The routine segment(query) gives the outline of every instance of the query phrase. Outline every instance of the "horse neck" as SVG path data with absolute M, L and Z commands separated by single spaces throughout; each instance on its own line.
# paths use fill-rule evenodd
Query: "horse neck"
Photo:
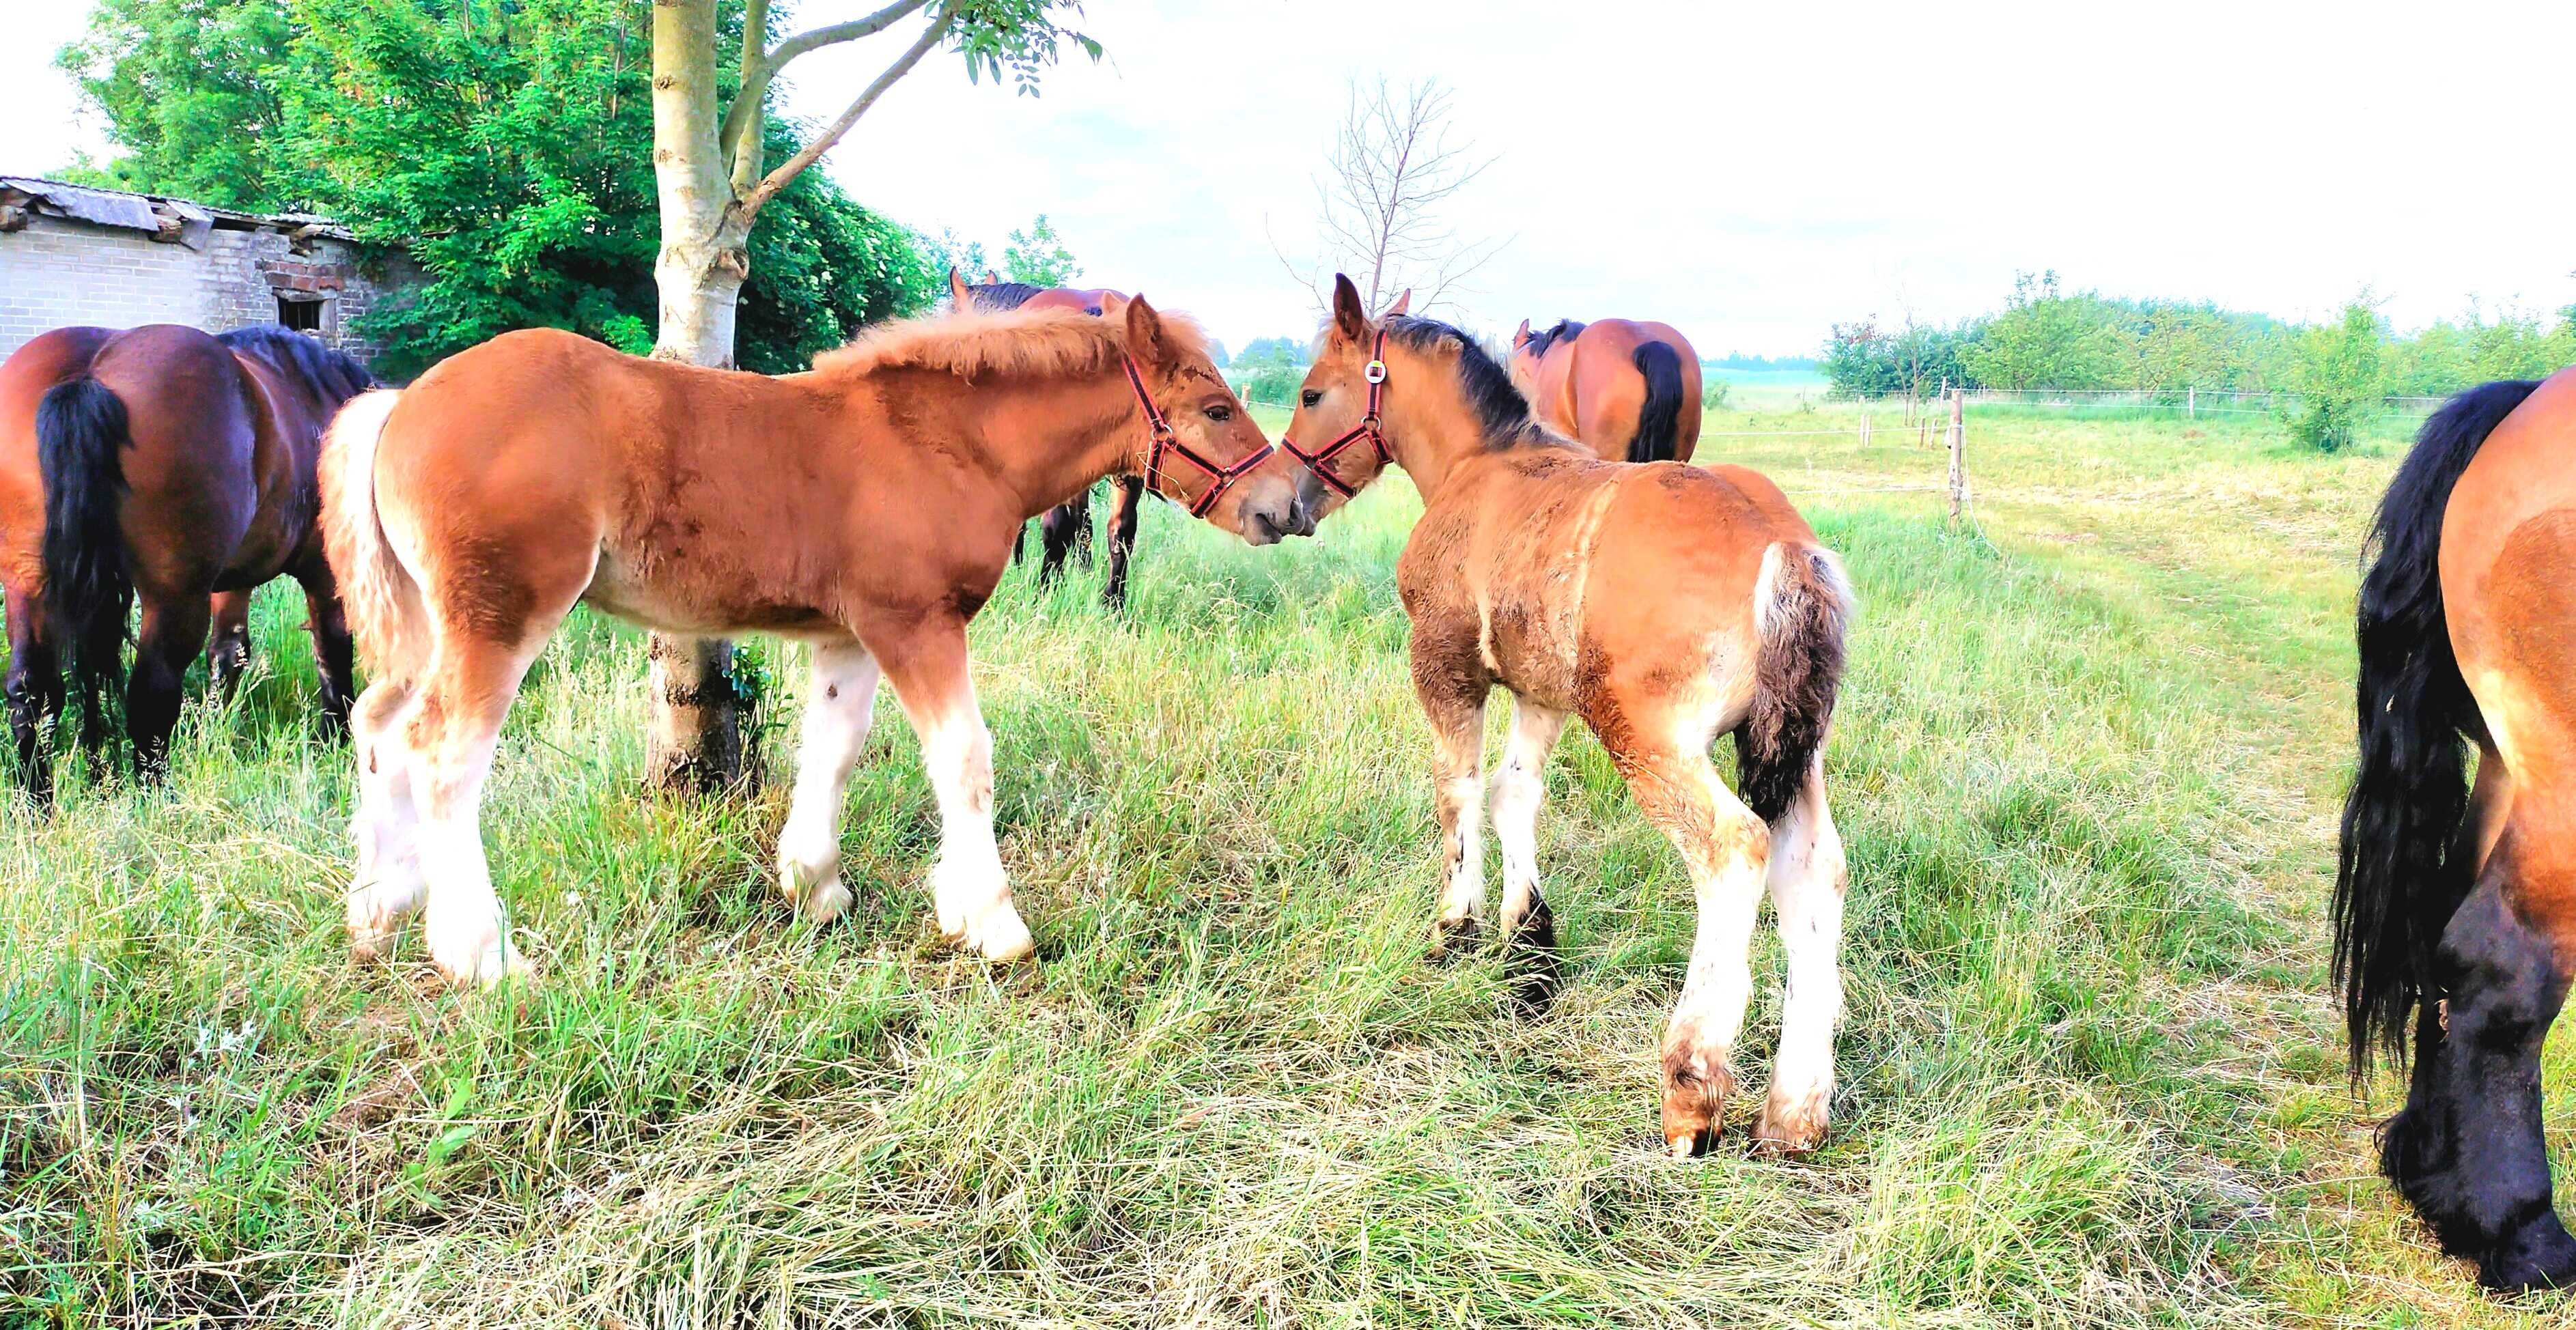
M 1136 464 L 1146 429 L 1133 391 L 1114 363 L 1105 374 L 1081 379 L 1021 379 L 978 385 L 967 395 L 969 418 L 1001 483 L 1020 497 L 1024 516 L 1034 516 L 1068 500 L 1102 477 Z
M 1390 358 L 1388 389 L 1382 410 L 1384 435 L 1393 462 L 1404 469 L 1427 504 L 1461 461 L 1486 450 L 1487 441 L 1480 417 L 1467 405 L 1453 375 L 1420 356 L 1406 355 L 1400 363 Z M 1399 391 L 1394 384 L 1400 375 L 1405 386 Z

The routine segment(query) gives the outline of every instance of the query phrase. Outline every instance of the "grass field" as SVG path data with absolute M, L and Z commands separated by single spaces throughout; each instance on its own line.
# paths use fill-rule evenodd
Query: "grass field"
M 1693 926 L 1687 882 L 1588 736 L 1572 734 L 1551 766 L 1541 854 L 1568 951 L 1569 986 L 1547 1016 L 1516 1018 L 1499 961 L 1422 962 L 1436 879 L 1425 729 L 1408 694 L 1391 566 L 1416 505 L 1400 482 L 1370 496 L 1317 540 L 1258 552 L 1154 509 L 1129 617 L 1103 614 L 1087 577 L 1043 595 L 1016 569 L 976 627 L 979 684 L 997 738 L 1001 835 L 1042 959 L 995 973 L 938 943 L 922 884 L 937 822 L 911 737 L 887 698 L 843 831 L 854 916 L 820 931 L 790 922 L 766 868 L 786 790 L 705 806 L 640 798 L 642 637 L 585 617 L 548 650 L 513 715 L 486 809 L 496 875 L 542 984 L 490 997 L 444 992 L 412 936 L 394 966 L 353 966 L 340 936 L 348 759 L 307 736 L 311 672 L 291 597 L 261 599 L 262 677 L 230 711 L 191 710 L 166 796 L 75 789 L 51 822 L 0 812 L 0 1322 L 655 1327 L 828 1324 L 2415 1325 L 2546 1323 L 2558 1303 L 2489 1304 L 2372 1175 L 2367 1128 L 2394 1091 L 2353 1098 L 2324 985 L 2324 898 L 2349 731 L 2349 609 L 2358 534 L 2395 455 L 2295 456 L 2268 421 L 2225 427 L 2013 416 L 1971 426 L 1977 529 L 1945 526 L 1941 455 L 1882 423 L 1870 451 L 1846 437 L 1710 438 L 1702 450 L 1770 470 L 1848 560 L 1864 602 L 1829 770 L 1853 866 L 1837 1136 L 1805 1161 L 1748 1154 L 1749 1092 L 1716 1154 L 1677 1164 L 1658 1149 L 1655 1049 Z M 1759 1087 L 1776 1014 L 1777 950 L 1765 940 L 1745 1065 Z M 1833 429 L 1849 416 L 1790 404 L 1776 414 L 1719 413 L 1712 433 Z M 792 722 L 797 661 L 773 647 L 762 656 Z

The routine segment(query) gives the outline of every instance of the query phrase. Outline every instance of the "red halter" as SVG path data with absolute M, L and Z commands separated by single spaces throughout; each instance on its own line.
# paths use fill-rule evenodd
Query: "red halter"
M 1213 483 L 1197 499 L 1186 504 L 1192 518 L 1204 518 L 1233 484 L 1268 458 L 1273 450 L 1268 442 L 1230 465 L 1221 466 L 1206 459 L 1181 442 L 1148 393 L 1132 356 L 1122 356 L 1124 367 L 1146 419 L 1151 440 L 1144 474 L 1150 489 L 1175 502 L 1182 502 L 1179 496 L 1166 492 L 1163 486 L 1163 459 L 1167 453 L 1176 455 L 1209 475 Z
M 1346 482 L 1330 469 L 1329 462 L 1363 438 L 1370 441 L 1379 455 L 1381 467 L 1394 463 L 1382 433 L 1380 419 L 1382 386 L 1387 376 L 1387 368 L 1383 358 L 1385 333 L 1382 328 L 1377 334 L 1371 358 L 1363 372 L 1368 385 L 1366 413 L 1359 424 L 1319 451 L 1309 454 L 1284 434 L 1278 444 L 1300 461 L 1325 485 L 1346 500 L 1356 496 L 1358 487 Z

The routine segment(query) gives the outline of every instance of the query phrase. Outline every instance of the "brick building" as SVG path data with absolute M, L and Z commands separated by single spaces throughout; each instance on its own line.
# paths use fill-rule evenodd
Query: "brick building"
M 79 324 L 120 327 L 159 322 L 190 324 L 215 333 L 253 324 L 278 323 L 306 330 L 330 345 L 370 361 L 378 349 L 355 332 L 355 320 L 386 293 L 417 280 L 417 270 L 400 251 L 358 243 L 347 229 L 316 216 L 244 214 L 176 199 L 75 186 L 43 179 L 0 176 L 0 359 L 45 330 Z

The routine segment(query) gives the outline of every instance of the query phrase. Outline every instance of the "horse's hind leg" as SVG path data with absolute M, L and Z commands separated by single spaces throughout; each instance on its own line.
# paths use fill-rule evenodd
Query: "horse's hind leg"
M 1519 995 L 1524 1006 L 1542 1006 L 1551 998 L 1558 978 L 1557 939 L 1551 911 L 1541 893 L 1535 857 L 1535 819 L 1543 802 L 1545 765 L 1566 721 L 1566 714 L 1515 696 L 1510 736 L 1502 759 L 1491 778 L 1491 816 L 1500 853 L 1503 878 L 1499 925 L 1520 970 Z
M 15 746 L 20 776 L 38 806 L 49 804 L 53 794 L 49 726 L 63 708 L 65 697 L 60 658 L 43 615 L 33 598 L 9 590 L 5 606 L 10 653 L 5 689 L 8 720 Z
M 560 609 L 515 647 L 468 635 L 443 624 L 434 664 L 405 720 L 404 739 L 411 761 L 412 797 L 418 812 L 418 857 L 427 883 L 424 930 L 433 961 L 457 985 L 489 985 L 526 966 L 511 948 L 479 828 L 480 799 L 496 753 L 499 733 L 520 681 L 561 615 Z
M 1771 1085 L 1754 1138 L 1765 1149 L 1805 1152 L 1823 1143 L 1835 1081 L 1833 1039 L 1842 996 L 1838 957 L 1848 872 L 1843 847 L 1828 807 L 1820 763 L 1810 771 L 1794 803 L 1771 825 L 1768 882 L 1786 962 L 1781 1036 Z
M 792 806 L 778 843 L 781 894 L 811 920 L 824 923 L 843 914 L 852 896 L 840 879 L 838 822 L 849 776 L 865 747 L 881 673 L 875 659 L 855 640 L 814 643 L 799 755 L 799 770 Z
M 347 900 L 347 925 L 353 953 L 364 960 L 381 956 L 404 921 L 421 909 L 427 885 L 421 869 L 418 839 L 418 810 L 412 794 L 412 759 L 405 732 L 414 691 L 409 685 L 390 679 L 373 684 L 356 703 L 350 720 L 358 774 L 358 808 L 351 822 L 358 862 Z
M 246 589 L 216 593 L 211 600 L 211 632 L 206 649 L 206 657 L 218 698 L 228 706 L 233 700 L 241 678 L 251 661 L 249 623 L 254 592 Z
M 1594 724 L 1645 815 L 1667 834 L 1691 871 L 1698 905 L 1697 931 L 1685 982 L 1662 1043 L 1663 1091 L 1662 1130 L 1669 1152 L 1684 1158 L 1709 1144 L 1722 1129 L 1726 1104 L 1736 1084 L 1731 1052 L 1741 1029 L 1750 992 L 1749 943 L 1768 870 L 1771 830 L 1726 787 L 1706 754 L 1710 728 L 1687 724 L 1647 698 L 1617 703 Z
M 345 613 L 328 567 L 317 561 L 295 574 L 307 600 L 309 630 L 316 662 L 325 733 L 333 737 L 346 737 L 350 731 L 350 713 L 354 696 L 353 641 Z
M 157 783 L 166 777 L 169 745 L 182 703 L 182 684 L 188 663 L 196 658 L 206 643 L 213 598 L 201 593 L 145 602 L 133 669 L 126 690 L 127 731 L 135 751 L 138 774 L 145 784 Z
M 1109 568 L 1103 591 L 1103 602 L 1114 608 L 1126 603 L 1128 578 L 1139 518 L 1144 482 L 1140 477 L 1120 476 L 1115 479 L 1116 495 L 1113 511 L 1109 519 Z
M 2416 1065 L 2407 1108 L 2387 1124 L 2382 1139 L 2382 1169 L 2421 1212 L 2448 1251 L 2480 1262 L 2481 1281 L 2500 1290 L 2576 1283 L 2576 1245 L 2552 1209 L 2551 1177 L 2543 1133 L 2539 1059 L 2544 1039 L 2567 995 L 2571 965 L 2576 965 L 2576 919 L 2552 908 L 2576 893 L 2576 864 L 2545 876 L 2517 863 L 2514 834 L 2509 826 L 2471 894 L 2444 928 L 2434 964 L 2439 1003 L 2428 1001 L 2418 1019 Z

